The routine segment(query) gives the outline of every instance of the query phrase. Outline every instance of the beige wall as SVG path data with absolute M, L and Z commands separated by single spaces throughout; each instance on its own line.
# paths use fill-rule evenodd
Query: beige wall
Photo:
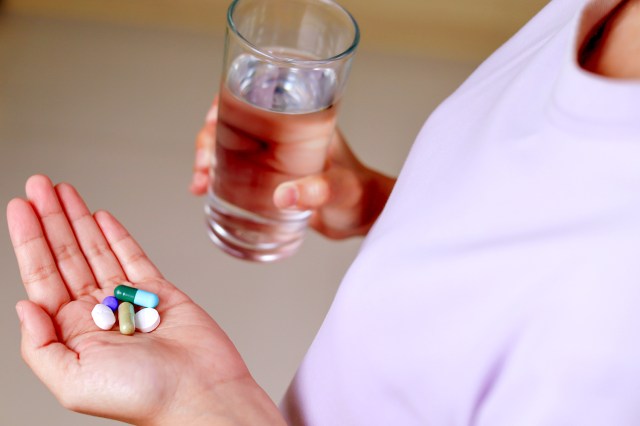
M 439 1 L 421 0 L 341 0 L 342 4 L 349 9 L 359 22 L 363 33 L 363 48 L 368 49 L 410 52 L 450 58 L 478 60 L 486 56 L 515 31 L 547 2 L 543 0 L 443 0 Z M 10 11 L 22 13 L 116 22 L 145 26 L 186 29 L 201 32 L 219 32 L 223 22 L 228 0 L 7 0 L 7 6 Z

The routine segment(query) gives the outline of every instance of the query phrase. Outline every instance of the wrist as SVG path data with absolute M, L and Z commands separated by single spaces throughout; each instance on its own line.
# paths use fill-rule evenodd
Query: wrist
M 367 201 L 364 206 L 366 216 L 363 222 L 362 235 L 366 235 L 375 222 L 378 218 L 385 206 L 396 182 L 396 178 L 391 177 L 372 169 L 367 169 L 363 179 L 365 191 L 367 194 Z
M 274 425 L 287 425 L 277 407 L 262 388 L 250 376 L 239 380 L 216 384 L 210 389 L 193 392 L 185 398 L 176 398 L 167 409 L 160 412 L 155 416 L 147 421 L 139 423 L 140 426 L 171 426 L 178 425 L 201 426 L 211 426 Z

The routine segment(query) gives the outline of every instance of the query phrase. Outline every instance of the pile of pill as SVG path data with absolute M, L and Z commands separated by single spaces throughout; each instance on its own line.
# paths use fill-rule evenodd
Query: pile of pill
M 118 285 L 114 291 L 114 296 L 109 296 L 105 297 L 102 303 L 95 305 L 91 313 L 93 320 L 98 327 L 104 330 L 110 330 L 116 322 L 115 312 L 117 311 L 120 334 L 133 335 L 136 329 L 142 332 L 147 333 L 156 329 L 160 322 L 160 318 L 159 314 L 155 308 L 159 304 L 159 299 L 157 295 L 143 290 L 123 285 Z M 134 305 L 144 307 L 137 312 L 134 311 Z

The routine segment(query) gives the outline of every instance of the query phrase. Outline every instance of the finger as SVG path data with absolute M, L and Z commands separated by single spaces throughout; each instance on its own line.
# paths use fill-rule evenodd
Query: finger
M 33 206 L 40 219 L 45 237 L 48 242 L 59 272 L 73 300 L 98 288 L 93 275 L 79 246 L 72 229 L 60 203 L 54 187 L 48 177 L 41 175 L 35 175 L 28 179 L 26 185 L 27 197 Z
M 202 195 L 206 192 L 210 179 L 209 171 L 214 158 L 213 153 L 215 141 L 215 127 L 210 127 L 206 126 L 199 133 L 196 140 L 196 152 L 192 180 L 190 186 L 190 191 L 195 195 Z
M 330 195 L 330 184 L 325 175 L 314 175 L 281 184 L 277 187 L 274 193 L 273 200 L 276 207 L 283 209 L 289 208 L 312 209 L 319 208 L 328 202 Z
M 66 183 L 62 183 L 56 186 L 56 191 L 77 238 L 80 247 L 89 265 L 99 288 L 112 288 L 126 280 L 125 273 L 102 232 L 80 195 L 72 185 Z
M 128 232 L 112 215 L 105 211 L 99 211 L 94 214 L 95 219 L 107 240 L 129 280 L 133 282 L 141 282 L 156 279 L 161 279 L 164 277 L 146 255 L 139 245 Z
M 21 277 L 29 299 L 44 308 L 48 314 L 53 315 L 66 303 L 70 300 L 70 296 L 62 280 L 37 216 L 32 207 L 27 201 L 20 199 L 12 199 L 7 206 L 7 219 L 11 239 L 20 270 Z
M 205 120 L 205 125 L 199 133 L 196 139 L 196 150 L 192 181 L 190 187 L 190 191 L 196 195 L 201 195 L 205 193 L 210 179 L 209 174 L 209 170 L 212 165 L 214 148 L 216 135 L 216 129 L 218 109 L 218 98 L 216 97 L 211 108 L 208 113 Z
M 211 124 L 215 125 L 217 121 L 218 113 L 219 97 L 220 96 L 216 95 L 208 112 L 205 118 L 205 123 L 209 125 Z
M 78 367 L 78 355 L 58 340 L 55 329 L 50 316 L 38 305 L 29 301 L 20 301 L 16 306 L 16 310 L 20 319 L 22 336 L 21 343 L 22 357 L 36 375 L 60 400 L 64 402 L 66 383 L 74 374 Z

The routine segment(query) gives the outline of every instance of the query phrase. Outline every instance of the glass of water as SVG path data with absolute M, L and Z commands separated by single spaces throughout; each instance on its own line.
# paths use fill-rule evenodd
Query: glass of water
M 359 29 L 353 17 L 343 8 L 331 0 L 234 0 L 228 9 L 224 64 L 220 93 L 215 158 L 212 164 L 213 179 L 208 192 L 206 208 L 208 231 L 213 242 L 229 254 L 244 259 L 262 262 L 274 261 L 292 255 L 302 243 L 311 211 L 296 209 L 279 210 L 272 201 L 275 188 L 283 182 L 322 172 L 327 163 L 327 149 L 335 129 L 337 109 L 345 87 L 352 59 L 359 41 Z

